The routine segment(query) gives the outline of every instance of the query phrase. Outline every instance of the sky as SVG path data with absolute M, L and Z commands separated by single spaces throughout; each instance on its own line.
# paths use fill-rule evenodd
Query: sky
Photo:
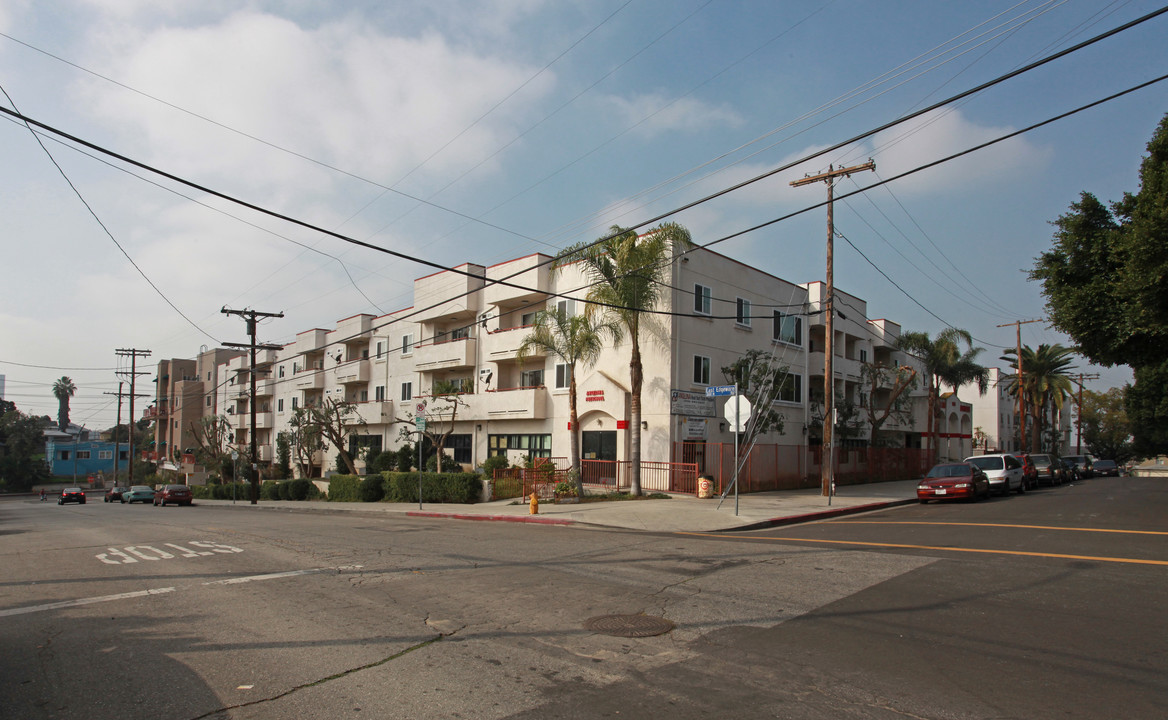
M 825 201 L 825 185 L 789 186 L 803 175 L 874 160 L 877 169 L 839 181 L 838 197 L 1153 79 L 1168 68 L 1168 14 L 958 101 L 810 160 L 800 160 L 1158 9 L 1158 3 L 1069 0 L 959 3 L 841 0 L 466 0 L 375 2 L 204 0 L 0 0 L 0 105 L 88 142 L 222 194 L 377 247 L 372 250 L 229 202 L 4 117 L 0 125 L 0 373 L 6 377 L 5 396 L 25 412 L 57 416 L 52 380 L 67 374 L 78 387 L 70 417 L 94 430 L 114 425 L 120 348 L 148 349 L 147 371 L 161 358 L 193 358 L 202 347 L 247 340 L 243 320 L 221 313 L 223 307 L 285 313 L 260 325 L 260 342 L 290 342 L 296 333 L 364 312 L 380 315 L 412 305 L 412 281 L 439 266 L 492 263 L 599 238 L 610 225 L 635 226 L 792 162 L 793 168 L 667 217 L 688 227 L 697 243 L 795 283 L 824 279 L 826 211 L 821 207 L 733 238 L 721 239 Z M 1138 189 L 1138 167 L 1149 138 L 1168 108 L 1168 83 L 1160 83 L 968 155 L 835 202 L 835 284 L 868 302 L 868 315 L 934 334 L 948 325 L 969 330 L 990 366 L 1016 341 L 1012 321 L 1044 318 L 1042 291 L 1026 274 L 1051 241 L 1053 222 L 1086 190 L 1107 202 Z M 1130 381 L 1128 368 L 1096 368 L 1083 362 L 1089 389 L 1102 390 Z M 1022 325 L 1023 344 L 1072 343 L 1044 321 Z M 153 394 L 152 375 L 144 375 L 138 391 Z

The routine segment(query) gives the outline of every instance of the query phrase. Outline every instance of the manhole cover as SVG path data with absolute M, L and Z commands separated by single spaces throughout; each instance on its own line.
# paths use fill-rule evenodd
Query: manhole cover
M 672 622 L 663 618 L 638 614 L 636 615 L 609 615 L 590 618 L 584 624 L 585 628 L 594 632 L 619 637 L 635 638 L 657 636 L 671 631 L 675 626 Z

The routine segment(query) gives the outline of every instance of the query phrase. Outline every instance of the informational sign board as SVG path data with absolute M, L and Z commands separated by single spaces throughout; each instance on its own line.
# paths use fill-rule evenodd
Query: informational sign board
M 415 424 L 417 431 L 422 432 L 426 430 L 427 426 L 427 422 L 425 417 L 415 417 Z
M 706 388 L 706 395 L 710 397 L 720 397 L 733 395 L 735 391 L 735 385 L 724 385 L 722 386 L 711 386 Z
M 685 418 L 684 435 L 685 440 L 703 440 L 707 439 L 708 425 L 706 418 L 696 417 L 689 417 Z
M 423 402 L 417 402 L 416 405 L 416 411 L 415 413 L 417 417 L 422 418 L 426 417 L 426 404 Z
M 671 390 L 671 414 L 676 415 L 700 418 L 716 418 L 716 407 L 714 398 L 705 394 L 676 390 Z

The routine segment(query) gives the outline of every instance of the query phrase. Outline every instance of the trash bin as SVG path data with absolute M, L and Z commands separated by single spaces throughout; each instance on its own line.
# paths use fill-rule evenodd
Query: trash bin
M 713 490 L 714 486 L 713 477 L 707 474 L 699 476 L 698 481 L 698 486 L 697 497 L 700 499 L 708 499 L 712 498 L 714 494 Z

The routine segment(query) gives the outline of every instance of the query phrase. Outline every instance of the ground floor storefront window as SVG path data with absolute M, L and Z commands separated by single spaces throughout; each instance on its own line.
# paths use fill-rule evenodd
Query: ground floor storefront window
M 507 457 L 510 451 L 523 451 L 530 458 L 551 458 L 551 434 L 494 434 L 488 436 L 488 457 L 499 456 Z

